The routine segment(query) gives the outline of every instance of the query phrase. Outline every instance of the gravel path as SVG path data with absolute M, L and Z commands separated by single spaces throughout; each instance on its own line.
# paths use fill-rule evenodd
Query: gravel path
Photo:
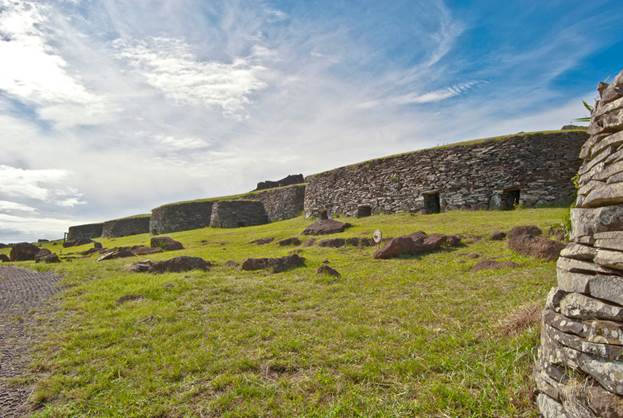
M 30 350 L 37 341 L 37 336 L 33 329 L 36 323 L 35 314 L 44 307 L 44 302 L 57 291 L 56 283 L 60 278 L 51 273 L 42 273 L 14 267 L 0 267 L 0 418 L 22 416 L 28 414 L 25 403 L 32 390 L 29 385 L 17 384 L 13 380 L 27 374 L 30 357 Z

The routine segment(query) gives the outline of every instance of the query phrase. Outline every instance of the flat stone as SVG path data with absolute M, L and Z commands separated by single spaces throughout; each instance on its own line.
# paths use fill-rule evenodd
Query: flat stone
M 548 396 L 542 393 L 537 396 L 537 403 L 539 410 L 544 418 L 570 418 L 565 412 L 561 404 Z
M 164 236 L 159 237 L 152 237 L 149 245 L 153 248 L 160 248 L 165 251 L 179 250 L 184 249 L 182 243 L 171 238 Z
M 512 228 L 508 234 L 508 239 L 513 238 L 521 235 L 536 236 L 542 235 L 542 230 L 538 227 L 534 225 L 522 225 L 524 226 L 519 226 Z
M 571 238 L 574 242 L 578 237 L 587 236 L 591 236 L 596 233 L 617 230 L 623 230 L 623 205 L 615 205 L 598 208 L 575 208 L 571 210 L 571 215 L 572 231 Z
M 548 325 L 557 329 L 562 332 L 574 334 L 581 337 L 586 337 L 588 333 L 587 332 L 586 326 L 583 322 L 574 320 L 566 317 L 555 312 L 550 309 L 546 309 L 543 313 L 543 322 Z
M 603 387 L 609 391 L 619 395 L 623 395 L 623 362 L 619 361 L 610 361 L 586 354 L 581 354 L 578 360 L 581 370 L 588 374 L 597 380 Z
M 296 254 L 291 255 L 278 258 L 249 258 L 245 260 L 241 266 L 242 270 L 249 270 L 271 269 L 273 273 L 277 273 L 281 272 L 304 265 L 305 258 L 301 257 Z
M 316 273 L 320 275 L 327 275 L 339 278 L 341 276 L 339 272 L 328 265 L 327 264 L 323 264 L 317 269 Z
M 570 243 L 560 252 L 560 256 L 586 261 L 592 261 L 596 254 L 596 249 L 590 246 L 580 244 L 576 243 Z
M 591 342 L 623 346 L 623 323 L 601 320 L 593 320 L 585 322 L 586 330 L 586 339 Z
M 560 308 L 559 309 L 560 301 L 569 293 L 564 291 L 557 287 L 553 287 L 549 292 L 546 299 L 546 307 L 558 313 Z
M 560 312 L 565 316 L 575 319 L 601 319 L 619 321 L 623 320 L 623 307 L 611 305 L 594 298 L 576 293 L 568 293 L 560 302 Z
M 591 385 L 586 388 L 588 405 L 596 415 L 602 418 L 623 418 L 623 397 L 614 394 L 597 385 Z
M 598 249 L 595 257 L 593 261 L 598 265 L 618 270 L 623 270 L 623 253 L 618 251 L 610 250 Z
M 278 244 L 278 245 L 283 246 L 298 246 L 302 244 L 301 240 L 299 238 L 295 237 L 290 237 L 292 238 L 287 238 L 279 241 Z
M 562 269 L 557 269 L 557 283 L 559 288 L 564 291 L 569 293 L 573 292 L 587 294 L 589 289 L 589 281 L 595 276 L 592 274 L 578 273 L 569 271 Z
M 594 297 L 621 305 L 623 305 L 623 276 L 603 275 L 599 274 L 591 278 L 588 287 L 588 293 Z
M 610 184 L 607 184 L 601 187 L 596 188 L 589 193 L 581 204 L 581 207 L 589 208 L 594 207 L 612 205 L 623 203 L 623 183 L 614 183 Z
M 560 257 L 557 262 L 557 268 L 560 269 L 572 272 L 595 274 L 598 273 L 603 273 L 607 274 L 611 273 L 615 273 L 618 271 L 613 269 L 603 266 L 598 265 L 593 263 L 564 257 Z
M 351 226 L 349 223 L 340 222 L 332 219 L 328 219 L 324 220 L 320 220 L 309 226 L 303 231 L 303 234 L 308 235 L 317 235 L 338 233 L 342 232 L 347 228 Z

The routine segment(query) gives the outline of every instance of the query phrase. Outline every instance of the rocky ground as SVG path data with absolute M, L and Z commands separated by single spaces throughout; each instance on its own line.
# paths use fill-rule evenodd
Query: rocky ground
M 0 267 L 0 417 L 21 416 L 27 413 L 26 401 L 33 388 L 23 382 L 28 375 L 31 348 L 39 340 L 39 336 L 35 330 L 37 321 L 36 316 L 47 306 L 46 302 L 57 290 L 57 282 L 59 277 L 50 273 L 41 273 L 14 267 Z

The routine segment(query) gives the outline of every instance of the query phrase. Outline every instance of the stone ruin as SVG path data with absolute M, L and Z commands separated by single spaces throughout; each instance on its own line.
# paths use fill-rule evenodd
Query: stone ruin
M 101 237 L 119 237 L 138 234 L 148 233 L 150 225 L 150 215 L 140 215 L 108 221 L 103 223 L 102 233 Z
M 289 175 L 281 180 L 275 181 L 266 180 L 257 184 L 256 190 L 263 190 L 272 188 L 281 187 L 298 184 L 304 183 L 304 176 L 301 174 L 294 175 Z
M 251 226 L 264 224 L 268 222 L 268 218 L 264 206 L 261 202 L 253 200 L 236 200 L 232 201 L 223 201 L 217 202 L 213 205 L 210 225 L 214 227 L 225 228 L 231 228 Z
M 623 71 L 609 85 L 599 84 L 600 99 L 593 112 L 589 131 L 590 137 L 582 147 L 580 156 L 583 161 L 578 173 L 578 192 L 576 206 L 571 212 L 572 231 L 570 244 L 562 251 L 557 263 L 557 287 L 553 288 L 548 296 L 542 319 L 541 343 L 535 373 L 538 406 L 544 418 L 575 417 L 623 417 Z
M 88 240 L 102 236 L 103 228 L 103 223 L 96 223 L 94 224 L 89 224 L 73 226 L 69 227 L 66 239 L 69 241 Z

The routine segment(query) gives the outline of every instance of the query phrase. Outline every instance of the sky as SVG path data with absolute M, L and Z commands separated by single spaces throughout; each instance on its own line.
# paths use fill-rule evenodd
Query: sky
M 248 0 L 213 1 L 209 0 L 0 0 L 0 242 L 61 238 L 69 225 L 112 219 L 142 213 L 167 202 L 239 193 L 254 189 L 257 182 L 296 173 L 311 174 L 358 161 L 472 138 L 546 129 L 557 129 L 586 114 L 581 100 L 594 101 L 597 82 L 611 80 L 623 67 L 623 9 L 618 1 L 591 0 L 499 1 L 392 0 L 387 2 L 359 0 Z

